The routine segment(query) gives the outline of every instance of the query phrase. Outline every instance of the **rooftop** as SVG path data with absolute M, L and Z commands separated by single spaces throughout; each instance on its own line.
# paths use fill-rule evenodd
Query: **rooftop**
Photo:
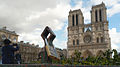
M 105 6 L 104 2 L 103 1 L 101 4 L 96 5 L 92 6 L 92 8 L 96 8 L 102 6 L 106 7 Z
M 17 35 L 18 36 L 15 31 L 11 31 L 7 30 L 7 27 L 2 27 L 4 28 L 0 28 L 0 31 L 2 31 L 6 33 L 11 33 L 9 34 Z

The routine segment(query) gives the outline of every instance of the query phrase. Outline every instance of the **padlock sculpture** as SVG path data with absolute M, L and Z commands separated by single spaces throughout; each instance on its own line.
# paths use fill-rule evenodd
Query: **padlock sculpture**
M 47 56 L 52 59 L 59 60 L 60 59 L 55 48 L 53 44 L 53 40 L 54 40 L 56 36 L 52 30 L 50 30 L 52 29 L 47 26 L 42 33 L 41 36 L 43 38 L 45 45 L 45 51 L 47 52 Z M 49 36 L 48 37 L 48 35 L 49 35 Z

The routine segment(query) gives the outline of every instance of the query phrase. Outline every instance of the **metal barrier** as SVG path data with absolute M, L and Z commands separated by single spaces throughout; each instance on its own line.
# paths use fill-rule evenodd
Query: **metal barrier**
M 77 65 L 61 65 L 57 64 L 59 65 L 55 64 L 0 64 L 0 67 L 120 67 L 120 66 L 96 66 L 86 65 L 88 66 L 84 65 L 79 65 L 81 66 Z

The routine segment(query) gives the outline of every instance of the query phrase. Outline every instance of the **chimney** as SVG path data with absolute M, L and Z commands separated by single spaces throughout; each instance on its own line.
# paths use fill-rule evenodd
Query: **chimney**
M 11 31 L 14 33 L 15 33 L 15 31 Z
M 6 30 L 7 27 L 5 26 L 1 29 Z
M 34 46 L 34 42 L 32 45 Z
M 36 47 L 39 47 L 39 45 L 36 45 Z
M 29 45 L 29 42 L 26 43 Z
M 24 41 L 20 41 L 20 43 L 24 43 Z

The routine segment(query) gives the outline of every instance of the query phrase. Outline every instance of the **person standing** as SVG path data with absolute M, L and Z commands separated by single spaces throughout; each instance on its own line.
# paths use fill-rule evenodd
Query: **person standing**
M 2 48 L 2 64 L 14 64 L 14 52 L 18 50 L 19 50 L 19 49 L 18 45 L 11 45 L 10 46 L 11 41 L 8 39 L 6 39 L 3 41 L 4 45 Z M 17 47 L 15 48 L 14 46 L 15 46 Z
M 19 49 L 17 52 L 16 50 L 15 59 L 17 62 L 17 64 L 21 64 L 21 54 L 19 53 Z
M 0 45 L 0 64 L 2 64 L 2 47 Z

